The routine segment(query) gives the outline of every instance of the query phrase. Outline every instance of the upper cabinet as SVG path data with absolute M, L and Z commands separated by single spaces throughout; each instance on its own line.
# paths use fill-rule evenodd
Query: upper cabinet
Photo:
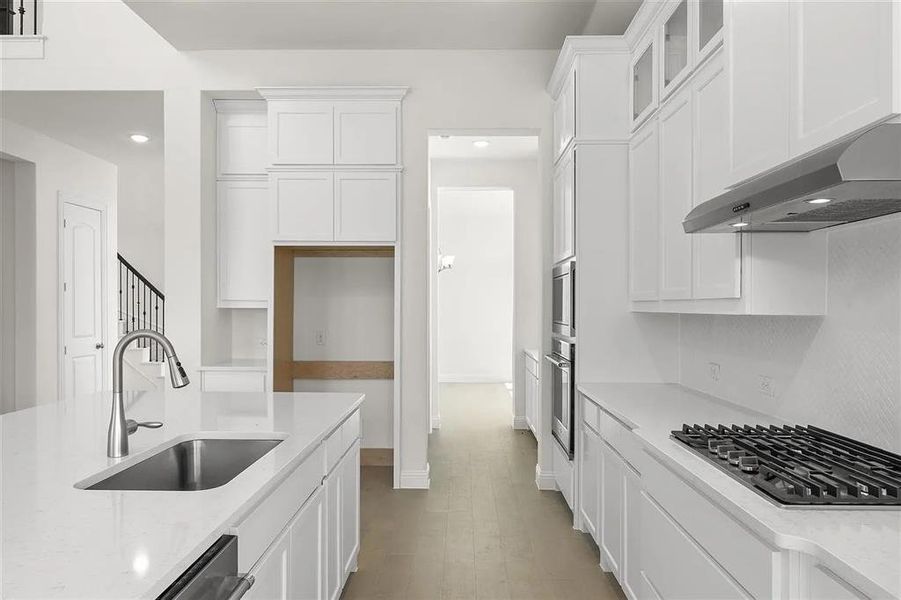
M 656 84 L 657 67 L 655 57 L 655 39 L 652 34 L 646 40 L 636 54 L 631 67 L 631 98 L 633 127 L 637 127 L 642 122 L 656 109 L 658 88 Z
M 575 197 L 576 151 L 572 148 L 556 167 L 554 179 L 553 210 L 553 252 L 554 264 L 575 256 L 575 210 L 576 202 Z
M 690 49 L 689 44 L 689 9 L 688 0 L 680 0 L 674 8 L 664 23 L 662 30 L 663 38 L 662 45 L 663 51 L 662 55 L 663 63 L 662 71 L 663 79 L 663 95 L 665 96 L 682 82 L 689 72 Z
M 893 106 L 893 91 L 901 88 L 901 78 L 893 69 L 893 54 L 901 45 L 897 2 L 878 1 L 837 2 L 789 2 L 790 74 L 791 121 L 790 156 L 799 156 L 841 137 L 879 121 L 901 110 L 900 106 Z
M 724 0 L 693 0 L 692 5 L 695 10 L 696 17 L 693 21 L 697 28 L 696 42 L 694 47 L 698 57 L 698 62 L 721 44 L 723 40 L 724 10 Z
M 216 100 L 215 105 L 217 112 L 218 137 L 217 152 L 217 172 L 219 177 L 259 175 L 265 175 L 268 164 L 266 151 L 267 145 L 267 129 L 266 104 L 262 101 L 244 101 Z
M 625 69 L 629 56 L 628 46 L 622 38 L 610 36 L 578 36 L 567 38 L 547 88 L 554 101 L 553 126 L 553 146 L 555 163 L 559 162 L 574 143 L 621 141 L 629 132 L 631 120 L 623 110 L 622 99 L 626 93 Z
M 268 216 L 268 182 L 264 180 L 225 180 L 218 182 L 217 221 L 218 241 L 218 307 L 223 308 L 265 308 L 268 304 L 271 237 Z
M 334 163 L 334 108 L 331 102 L 300 100 L 270 100 L 268 104 L 269 144 L 269 154 L 271 165 L 299 164 L 325 165 Z
M 269 162 L 274 166 L 313 165 L 397 165 L 400 161 L 400 118 L 401 100 L 407 88 L 260 88 L 260 93 L 266 98 L 268 107 L 269 151 Z
M 894 93 L 901 85 L 901 74 L 895 54 L 901 42 L 896 3 L 877 1 L 852 2 L 733 0 L 725 6 L 731 110 L 730 185 L 749 179 L 901 112 L 901 95 Z
M 334 104 L 334 120 L 335 164 L 348 165 L 392 165 L 398 162 L 397 148 L 399 103 L 390 101 L 347 101 Z

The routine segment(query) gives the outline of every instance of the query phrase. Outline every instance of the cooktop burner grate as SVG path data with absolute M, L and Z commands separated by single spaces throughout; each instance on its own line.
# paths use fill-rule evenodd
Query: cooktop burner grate
M 814 426 L 686 425 L 672 433 L 673 437 L 751 488 L 781 505 L 797 507 L 838 507 L 901 508 L 901 456 Z

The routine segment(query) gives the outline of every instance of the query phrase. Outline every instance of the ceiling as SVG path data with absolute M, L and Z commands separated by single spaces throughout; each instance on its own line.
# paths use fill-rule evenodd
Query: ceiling
M 622 34 L 637 10 L 642 0 L 261 0 L 249 2 L 245 0 L 124 0 L 127 5 L 178 50 L 259 49 L 559 49 L 566 35 L 595 34 Z
M 163 149 L 163 101 L 162 92 L 51 91 L 2 91 L 0 95 L 0 117 L 13 121 L 117 165 L 162 157 Z M 131 133 L 143 133 L 151 137 L 147 144 L 136 144 L 128 138 Z
M 447 137 L 429 136 L 429 159 L 525 159 L 538 157 L 538 138 L 534 136 L 453 136 Z M 490 143 L 487 147 L 481 148 L 474 146 L 474 141 L 486 141 Z

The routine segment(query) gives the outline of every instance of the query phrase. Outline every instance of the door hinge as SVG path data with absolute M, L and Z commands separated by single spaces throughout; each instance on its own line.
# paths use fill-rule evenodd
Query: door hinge
M 64 292 L 67 291 L 67 284 L 65 281 L 63 284 L 63 288 Z
M 64 345 L 64 355 L 67 355 L 67 346 Z
M 65 218 L 63 221 L 63 226 L 64 228 L 67 227 L 67 221 Z

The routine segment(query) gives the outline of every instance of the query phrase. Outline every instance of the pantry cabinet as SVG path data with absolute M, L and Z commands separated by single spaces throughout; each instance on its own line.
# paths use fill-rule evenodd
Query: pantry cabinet
M 266 308 L 269 295 L 269 284 L 271 229 L 268 214 L 268 182 L 264 179 L 248 180 L 223 180 L 218 182 L 217 201 L 218 283 L 218 307 L 223 308 Z
M 215 105 L 217 112 L 217 131 L 218 135 L 217 154 L 217 173 L 219 177 L 265 175 L 268 164 L 267 155 L 267 122 L 265 101 L 248 101 L 216 100 Z
M 629 263 L 630 267 L 630 296 L 632 300 L 656 300 L 658 296 L 659 230 L 659 146 L 657 122 L 656 118 L 646 125 L 633 136 L 629 149 L 629 219 L 630 241 Z
M 566 77 L 558 97 L 555 101 L 554 112 L 554 131 L 555 149 L 554 158 L 557 159 L 561 156 L 575 136 L 576 124 L 576 74 L 573 68 Z

